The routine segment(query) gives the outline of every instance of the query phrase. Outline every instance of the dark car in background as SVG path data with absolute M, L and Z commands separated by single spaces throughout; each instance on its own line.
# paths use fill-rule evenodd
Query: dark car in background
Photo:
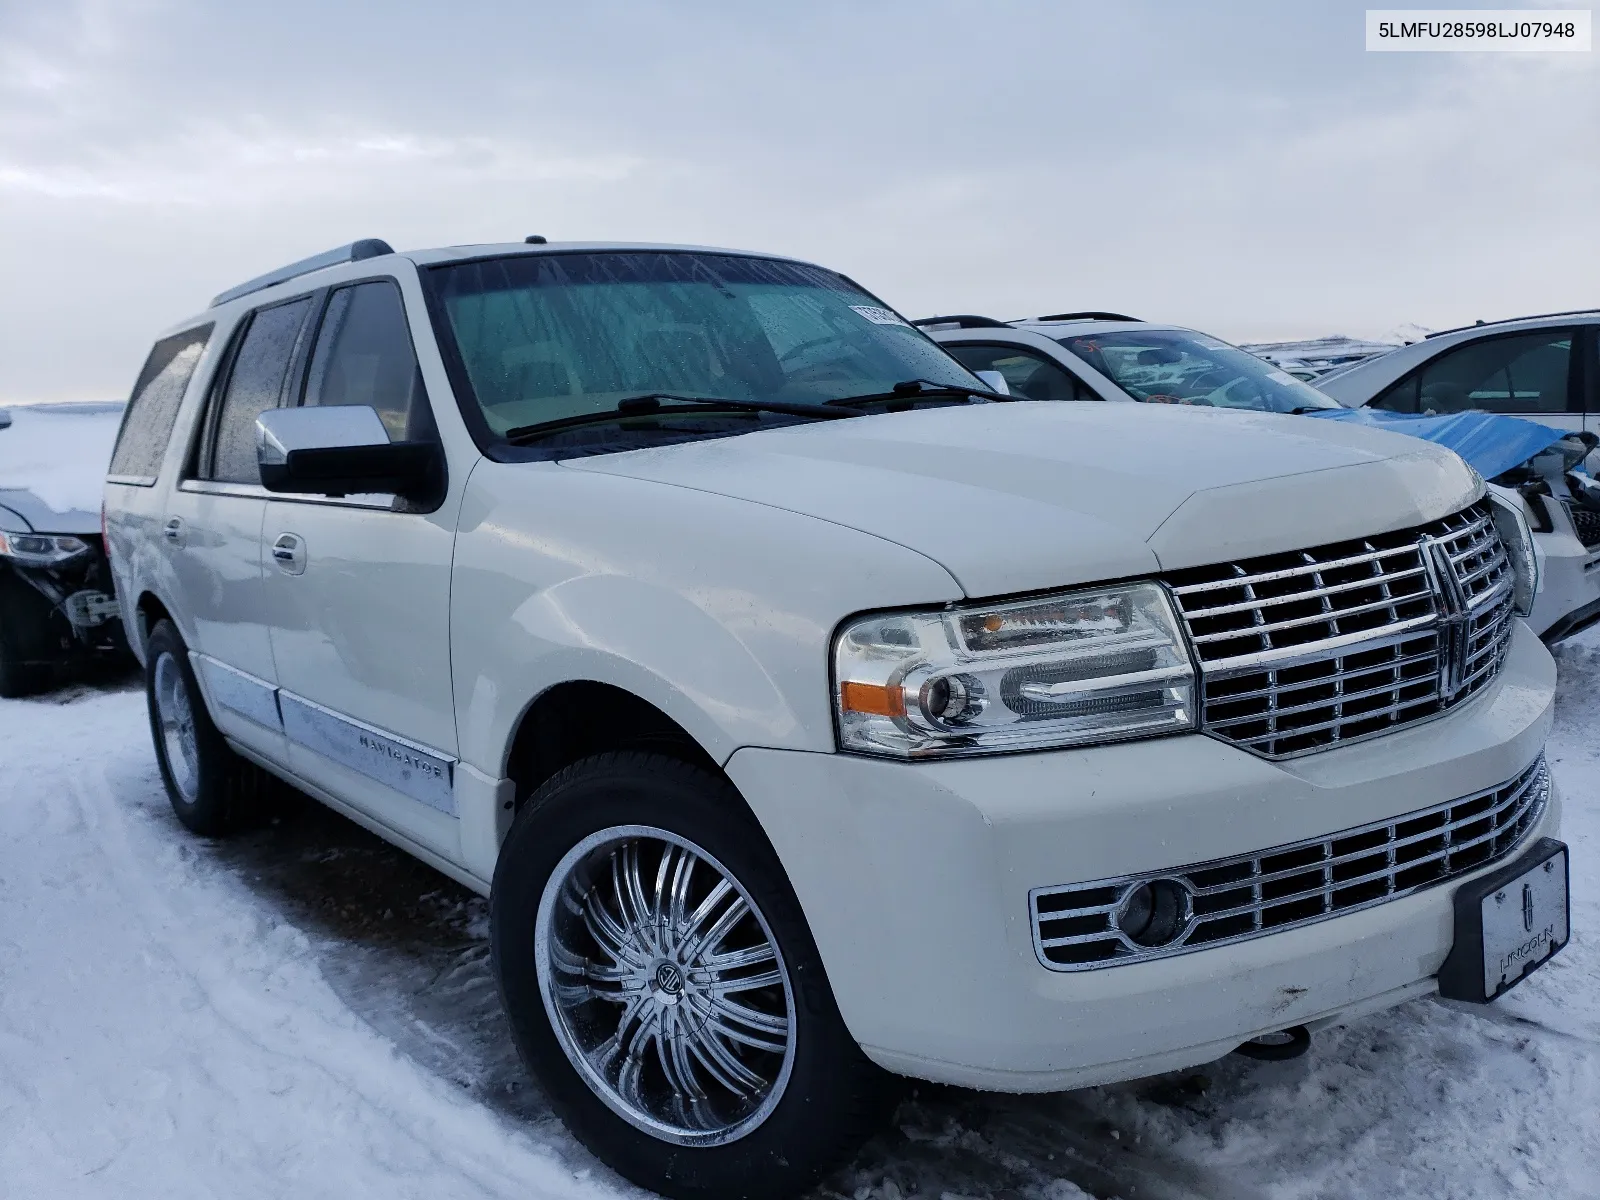
M 44 690 L 57 679 L 60 667 L 127 654 L 101 534 L 100 494 L 124 407 L 121 401 L 30 405 L 0 410 L 0 697 L 12 698 Z

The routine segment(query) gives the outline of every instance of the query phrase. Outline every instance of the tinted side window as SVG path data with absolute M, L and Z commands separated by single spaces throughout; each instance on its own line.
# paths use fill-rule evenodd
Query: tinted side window
M 255 441 L 255 420 L 263 411 L 277 406 L 298 334 L 312 303 L 309 297 L 254 312 L 235 357 L 215 425 L 211 469 L 207 477 L 221 482 L 259 483 Z
M 1564 413 L 1568 406 L 1568 380 L 1573 336 L 1570 328 L 1475 341 L 1446 352 L 1422 368 L 1418 376 L 1420 411 L 1444 414 L 1475 409 L 1511 414 Z
M 431 418 L 398 286 L 381 280 L 338 289 L 330 297 L 312 360 L 304 400 L 305 405 L 367 405 L 377 410 L 393 441 L 430 439 L 433 435 Z
M 1391 386 L 1371 401 L 1369 407 L 1400 413 L 1418 413 L 1418 375 L 1413 374 Z
M 135 384 L 108 470 L 111 475 L 153 481 L 158 473 L 185 392 L 214 326 L 207 325 L 165 338 L 154 346 Z
M 1035 400 L 1090 400 L 1099 398 L 1063 367 L 1035 352 L 1014 346 L 989 344 L 970 345 L 946 345 L 946 349 L 971 371 L 986 370 L 998 371 L 1005 379 L 1011 394 Z

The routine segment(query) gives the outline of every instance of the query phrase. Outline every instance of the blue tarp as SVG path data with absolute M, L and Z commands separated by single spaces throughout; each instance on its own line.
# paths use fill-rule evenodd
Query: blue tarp
M 1320 410 L 1307 415 L 1347 422 L 1409 435 L 1442 445 L 1455 451 L 1487 480 L 1525 462 L 1566 435 L 1565 431 L 1520 418 L 1482 412 L 1470 411 L 1442 416 L 1427 416 L 1391 413 L 1369 408 Z

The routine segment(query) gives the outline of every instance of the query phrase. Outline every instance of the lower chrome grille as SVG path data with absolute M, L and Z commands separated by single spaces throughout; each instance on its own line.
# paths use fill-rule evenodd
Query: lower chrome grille
M 1425 526 L 1307 550 L 1180 572 L 1168 577 L 1200 664 L 1202 725 L 1206 731 L 1269 758 L 1289 757 L 1380 734 L 1436 715 L 1483 689 L 1500 669 L 1512 634 L 1512 567 L 1484 502 Z
M 1053 970 L 1076 971 L 1168 956 L 1250 938 L 1351 912 L 1431 887 L 1508 855 L 1536 824 L 1549 796 L 1549 774 L 1542 756 L 1522 774 L 1499 787 L 1387 821 L 1242 856 L 1141 875 L 1033 890 L 1029 898 L 1035 945 L 1040 962 Z M 1168 944 L 1152 947 L 1137 944 L 1117 928 L 1116 914 L 1134 890 L 1155 880 L 1168 880 L 1182 889 L 1188 906 L 1179 935 Z

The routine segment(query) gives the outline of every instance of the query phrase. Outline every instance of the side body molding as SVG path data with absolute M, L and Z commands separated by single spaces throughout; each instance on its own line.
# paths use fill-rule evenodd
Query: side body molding
M 350 718 L 198 652 L 190 652 L 212 702 L 287 737 L 291 741 L 343 765 L 450 817 L 458 816 L 454 787 L 456 762 L 453 757 Z

